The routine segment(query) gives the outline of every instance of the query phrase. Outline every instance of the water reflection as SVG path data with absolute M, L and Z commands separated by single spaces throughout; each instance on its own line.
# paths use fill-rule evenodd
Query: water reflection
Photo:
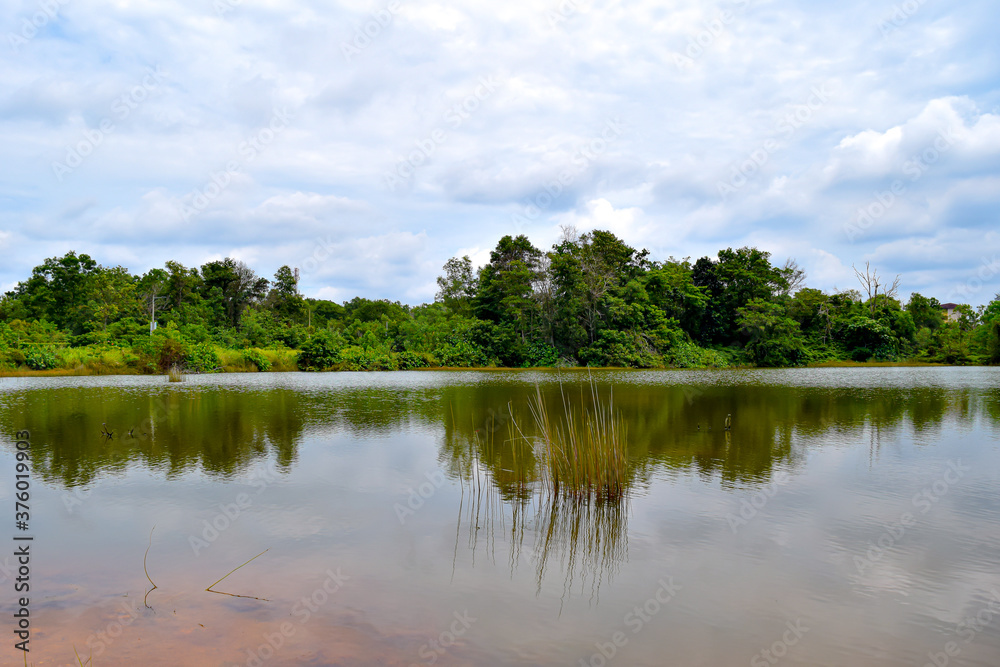
M 343 431 L 358 437 L 381 437 L 414 428 L 444 429 L 440 460 L 456 479 L 471 472 L 469 457 L 462 454 L 476 438 L 497 440 L 496 446 L 477 452 L 505 500 L 525 495 L 524 482 L 538 479 L 537 461 L 531 451 L 520 452 L 506 444 L 512 415 L 520 423 L 532 422 L 526 403 L 535 386 L 527 381 L 449 382 L 439 387 L 410 383 L 304 391 L 293 386 L 238 388 L 211 385 L 176 387 L 65 386 L 0 394 L 0 427 L 8 439 L 22 427 L 46 436 L 38 441 L 36 471 L 44 480 L 67 487 L 86 485 L 102 474 L 119 473 L 138 463 L 172 478 L 192 470 L 227 479 L 245 472 L 254 462 L 272 456 L 280 469 L 290 471 L 306 431 Z M 799 387 L 776 384 L 675 384 L 614 381 L 612 374 L 593 374 L 601 396 L 614 391 L 615 404 L 627 424 L 632 486 L 643 489 L 654 470 L 683 474 L 691 471 L 708 480 L 718 477 L 726 485 L 767 484 L 778 470 L 794 469 L 803 456 L 792 447 L 796 438 L 843 442 L 864 437 L 876 456 L 884 438 L 904 425 L 919 435 L 937 436 L 949 415 L 967 422 L 979 416 L 1000 420 L 1000 389 L 981 390 L 926 387 L 876 389 L 861 387 Z M 545 398 L 558 408 L 560 382 L 581 405 L 590 405 L 586 375 L 536 372 L 527 380 L 540 381 Z M 732 431 L 722 428 L 727 414 L 733 415 Z M 101 435 L 103 423 L 115 434 L 110 440 Z M 521 456 L 514 475 L 514 454 Z M 664 382 L 680 377 L 662 374 Z
M 38 508 L 37 615 L 52 641 L 38 643 L 42 662 L 68 663 L 76 647 L 120 617 L 123 603 L 136 615 L 125 635 L 93 659 L 96 664 L 240 664 L 285 622 L 302 597 L 311 596 L 333 567 L 351 578 L 267 664 L 427 664 L 421 652 L 465 609 L 480 620 L 437 664 L 578 664 L 623 627 L 623 615 L 647 599 L 661 577 L 674 577 L 684 590 L 615 661 L 633 665 L 682 664 L 746 664 L 798 617 L 815 630 L 786 659 L 790 664 L 919 665 L 953 638 L 956 624 L 983 608 L 983 592 L 999 587 L 997 486 L 1000 398 L 996 373 L 983 369 L 928 370 L 902 381 L 867 370 L 835 377 L 833 373 L 593 373 L 601 396 L 611 392 L 628 425 L 627 494 L 620 501 L 576 500 L 544 492 L 542 463 L 534 446 L 511 434 L 512 419 L 533 434 L 527 403 L 537 381 L 545 398 L 558 407 L 560 384 L 580 405 L 589 401 L 586 373 L 399 373 L 193 378 L 179 386 L 114 377 L 0 385 L 0 426 L 7 499 L 11 500 L 13 432 L 28 427 L 35 452 L 32 506 Z M 393 504 L 440 467 L 452 482 L 439 484 L 404 525 Z M 208 548 L 193 552 L 191 540 L 243 493 L 253 499 Z M 925 513 L 914 507 L 913 495 L 935 485 L 953 459 L 970 470 Z M 961 651 L 966 664 L 995 665 L 1000 643 L 995 624 Z M 883 553 L 868 551 L 908 511 L 920 520 Z M 266 598 L 269 602 L 206 593 L 204 586 L 266 548 L 273 549 L 212 589 Z M 735 530 L 726 517 L 739 511 L 752 502 L 755 515 Z M 254 483 L 260 467 L 281 471 L 260 488 Z M 89 493 L 78 495 L 59 491 L 82 483 Z M 100 435 L 103 422 L 116 434 L 108 441 Z M 86 500 L 64 506 L 67 495 Z
M 588 592 L 593 600 L 598 597 L 601 584 L 615 575 L 627 559 L 631 482 L 627 483 L 623 494 L 611 498 L 595 495 L 574 495 L 554 492 L 542 483 L 542 472 L 536 448 L 510 429 L 502 439 L 495 437 L 498 431 L 486 429 L 488 434 L 484 439 L 477 431 L 465 444 L 451 440 L 453 446 L 445 449 L 447 469 L 461 483 L 462 491 L 456 527 L 455 561 L 460 542 L 471 551 L 473 566 L 478 551 L 495 564 L 499 553 L 506 558 L 512 577 L 520 566 L 533 567 L 537 594 L 541 593 L 545 579 L 554 573 L 563 576 L 563 600 L 574 592 Z M 496 420 L 496 414 L 488 414 L 487 421 Z

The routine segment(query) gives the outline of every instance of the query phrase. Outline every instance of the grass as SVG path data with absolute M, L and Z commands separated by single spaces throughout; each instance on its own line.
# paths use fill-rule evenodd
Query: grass
M 597 393 L 596 386 L 590 381 L 592 408 L 573 406 L 561 388 L 563 414 L 554 418 L 550 413 L 537 384 L 535 397 L 529 404 L 538 434 L 535 438 L 527 438 L 515 419 L 511 426 L 521 438 L 534 441 L 538 446 L 540 458 L 543 464 L 542 477 L 543 487 L 552 494 L 604 500 L 616 500 L 624 497 L 628 490 L 628 470 L 625 421 L 614 409 L 612 394 L 604 404 Z
M 893 361 L 873 361 L 859 362 L 851 360 L 834 360 L 821 361 L 808 364 L 809 368 L 834 368 L 847 367 L 852 368 L 857 367 L 861 368 L 868 367 L 917 367 L 948 366 L 945 364 L 913 360 Z
M 235 350 L 216 347 L 216 352 L 224 372 L 258 372 L 258 368 L 244 357 L 243 350 Z M 261 349 L 261 353 L 271 364 L 271 372 L 290 372 L 299 370 L 296 364 L 298 351 L 289 349 Z
M 182 382 L 184 379 L 184 375 L 181 370 L 177 365 L 173 365 L 168 371 L 167 376 L 169 382 Z

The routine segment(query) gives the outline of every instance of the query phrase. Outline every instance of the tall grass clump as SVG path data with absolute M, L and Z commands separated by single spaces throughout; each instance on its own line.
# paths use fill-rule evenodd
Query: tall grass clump
M 542 464 L 542 487 L 552 494 L 576 497 L 581 499 L 618 500 L 626 496 L 628 488 L 626 426 L 623 417 L 614 410 L 612 394 L 603 403 L 591 381 L 592 407 L 573 406 L 561 387 L 562 415 L 551 415 L 538 386 L 534 397 L 529 404 L 538 435 L 533 438 Z M 525 438 L 523 431 L 514 420 L 513 427 L 521 437 Z
M 173 364 L 168 370 L 167 376 L 169 382 L 182 382 L 184 378 L 183 374 L 179 366 Z

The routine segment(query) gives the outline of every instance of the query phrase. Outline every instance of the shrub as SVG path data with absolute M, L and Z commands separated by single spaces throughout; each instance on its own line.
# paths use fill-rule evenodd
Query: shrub
M 409 351 L 404 351 L 395 355 L 396 357 L 397 365 L 400 370 L 408 370 L 428 367 L 436 364 L 434 357 L 428 353 L 421 353 Z
M 341 367 L 345 370 L 360 370 L 364 371 L 379 370 L 397 370 L 397 361 L 388 350 L 380 348 L 364 348 L 357 346 L 349 346 L 341 350 Z
M 301 370 L 311 371 L 322 370 L 333 367 L 341 361 L 341 351 L 344 347 L 344 340 L 340 335 L 327 330 L 323 330 L 318 332 L 302 345 L 297 364 Z
M 556 366 L 559 361 L 559 355 L 557 350 L 550 344 L 543 342 L 533 341 L 523 347 L 522 352 L 524 358 L 523 367 L 549 367 Z
M 160 370 L 165 372 L 170 368 L 174 366 L 179 366 L 186 360 L 188 353 L 183 343 L 177 340 L 170 338 L 163 338 L 156 355 L 157 364 Z
M 58 364 L 58 359 L 55 353 L 49 350 L 38 347 L 31 347 L 24 353 L 25 365 L 34 370 L 47 370 L 55 368 Z
M 191 372 L 206 373 L 221 371 L 221 363 L 214 347 L 204 343 L 191 346 L 185 359 L 185 365 Z
M 271 362 L 264 355 L 261 350 L 254 348 L 248 348 L 242 351 L 243 359 L 256 367 L 259 372 L 266 372 L 270 370 L 271 366 Z

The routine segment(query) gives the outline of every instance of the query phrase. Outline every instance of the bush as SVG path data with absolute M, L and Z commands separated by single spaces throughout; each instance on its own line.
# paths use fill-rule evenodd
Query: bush
M 7 362 L 16 367 L 18 366 L 25 365 L 26 359 L 24 352 L 15 348 L 13 348 L 6 351 L 6 358 Z
M 302 345 L 297 361 L 297 365 L 301 370 L 310 371 L 324 370 L 332 367 L 341 362 L 341 351 L 344 347 L 344 340 L 340 335 L 327 330 L 323 330 L 318 332 Z
M 207 344 L 196 344 L 191 347 L 185 359 L 185 365 L 189 371 L 201 373 L 207 373 L 216 372 L 221 370 L 221 363 L 214 347 Z
M 716 350 L 703 348 L 692 342 L 685 341 L 678 344 L 671 349 L 672 365 L 679 368 L 725 368 L 731 365 L 730 359 L 723 353 Z
M 24 362 L 30 369 L 37 370 L 47 370 L 55 368 L 58 364 L 58 359 L 55 353 L 49 350 L 38 347 L 31 347 L 24 354 Z
M 270 370 L 271 366 L 271 362 L 264 355 L 261 350 L 254 348 L 249 348 L 242 351 L 243 359 L 256 367 L 259 372 L 266 372 Z
M 634 332 L 605 329 L 600 332 L 598 340 L 589 347 L 581 349 L 580 358 L 583 363 L 593 366 L 611 367 L 655 368 L 663 366 L 662 357 L 642 340 L 641 336 Z
M 181 341 L 170 338 L 164 338 L 159 346 L 156 356 L 156 361 L 160 371 L 165 372 L 170 368 L 174 366 L 180 366 L 187 358 L 188 352 L 185 346 Z
M 523 367 L 551 367 L 556 366 L 559 361 L 559 355 L 557 350 L 550 344 L 543 342 L 534 341 L 522 347 L 523 360 Z
M 395 355 L 396 357 L 397 365 L 400 370 L 408 370 L 428 367 L 437 364 L 433 356 L 427 353 L 420 353 L 409 351 L 404 351 Z
M 357 346 L 349 346 L 341 350 L 341 367 L 345 370 L 361 370 L 365 371 L 380 370 L 397 370 L 397 361 L 388 350 L 377 348 L 364 348 Z

